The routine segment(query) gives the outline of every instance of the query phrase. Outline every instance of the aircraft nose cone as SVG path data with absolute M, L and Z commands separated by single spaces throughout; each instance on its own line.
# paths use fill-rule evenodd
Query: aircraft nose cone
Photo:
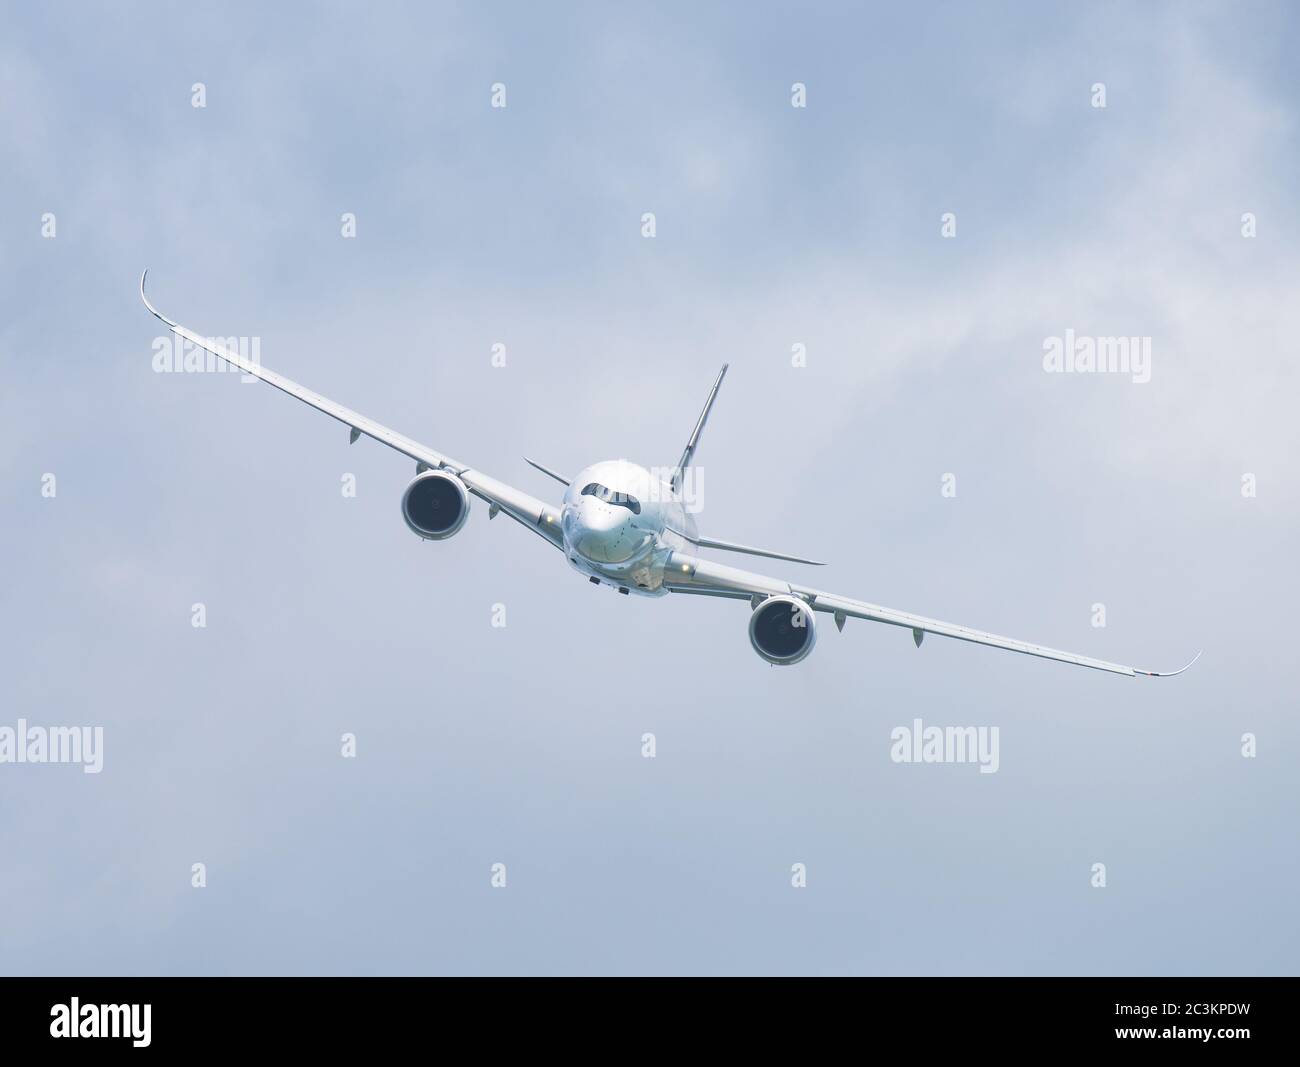
M 626 518 L 607 505 L 583 502 L 570 529 L 574 548 L 587 559 L 600 563 L 621 563 L 630 559 L 640 541 Z

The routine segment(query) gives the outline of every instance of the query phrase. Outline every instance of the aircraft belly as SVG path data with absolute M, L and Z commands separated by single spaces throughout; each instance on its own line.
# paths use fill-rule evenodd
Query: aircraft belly
M 669 591 L 664 584 L 664 574 L 665 562 L 671 554 L 671 549 L 660 547 L 645 555 L 625 564 L 601 564 L 586 560 L 583 570 L 605 583 L 628 589 L 630 593 L 652 596 L 663 596 Z

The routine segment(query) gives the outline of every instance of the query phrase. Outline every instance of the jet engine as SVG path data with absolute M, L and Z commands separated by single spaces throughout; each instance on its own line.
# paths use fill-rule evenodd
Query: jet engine
M 470 504 L 468 492 L 462 481 L 451 473 L 440 470 L 429 470 L 421 473 L 412 481 L 403 494 L 401 504 L 402 515 L 409 528 L 422 539 L 441 540 L 451 537 L 463 527 L 469 516 Z
M 754 650 L 763 658 L 772 664 L 787 665 L 801 661 L 813 650 L 816 637 L 814 613 L 806 602 L 794 596 L 772 596 L 765 600 L 752 612 L 749 624 L 749 637 Z

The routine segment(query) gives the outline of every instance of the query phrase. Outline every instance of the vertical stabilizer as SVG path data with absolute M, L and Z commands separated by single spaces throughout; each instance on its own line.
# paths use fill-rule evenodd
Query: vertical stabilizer
M 680 492 L 686 471 L 692 465 L 695 452 L 711 409 L 717 397 L 720 386 L 728 368 L 728 364 L 724 364 L 720 370 L 679 461 L 672 475 L 671 488 L 675 493 Z

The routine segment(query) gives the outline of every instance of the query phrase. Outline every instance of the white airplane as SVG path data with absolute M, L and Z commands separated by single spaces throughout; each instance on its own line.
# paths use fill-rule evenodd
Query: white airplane
M 871 604 L 743 570 L 700 557 L 694 550 L 704 548 L 818 565 L 815 561 L 700 536 L 683 500 L 683 484 L 728 366 L 723 365 L 677 464 L 667 482 L 640 466 L 621 460 L 596 463 L 569 479 L 529 459 L 529 464 L 567 487 L 558 508 L 398 433 L 189 330 L 161 314 L 145 296 L 145 270 L 139 287 L 146 308 L 181 338 L 349 426 L 351 444 L 364 434 L 416 462 L 416 475 L 401 497 L 401 510 L 408 527 L 424 540 L 443 540 L 460 532 L 469 517 L 471 495 L 487 502 L 489 519 L 504 513 L 564 553 L 570 565 L 593 583 L 610 585 L 621 593 L 660 596 L 670 592 L 749 600 L 752 606 L 748 634 L 755 653 L 776 666 L 798 663 L 812 651 L 816 638 L 815 612 L 830 614 L 841 631 L 850 617 L 909 629 L 918 648 L 927 633 L 1128 676 L 1165 677 L 1183 673 L 1200 655 L 1175 672 L 1155 672 L 1099 660 Z

